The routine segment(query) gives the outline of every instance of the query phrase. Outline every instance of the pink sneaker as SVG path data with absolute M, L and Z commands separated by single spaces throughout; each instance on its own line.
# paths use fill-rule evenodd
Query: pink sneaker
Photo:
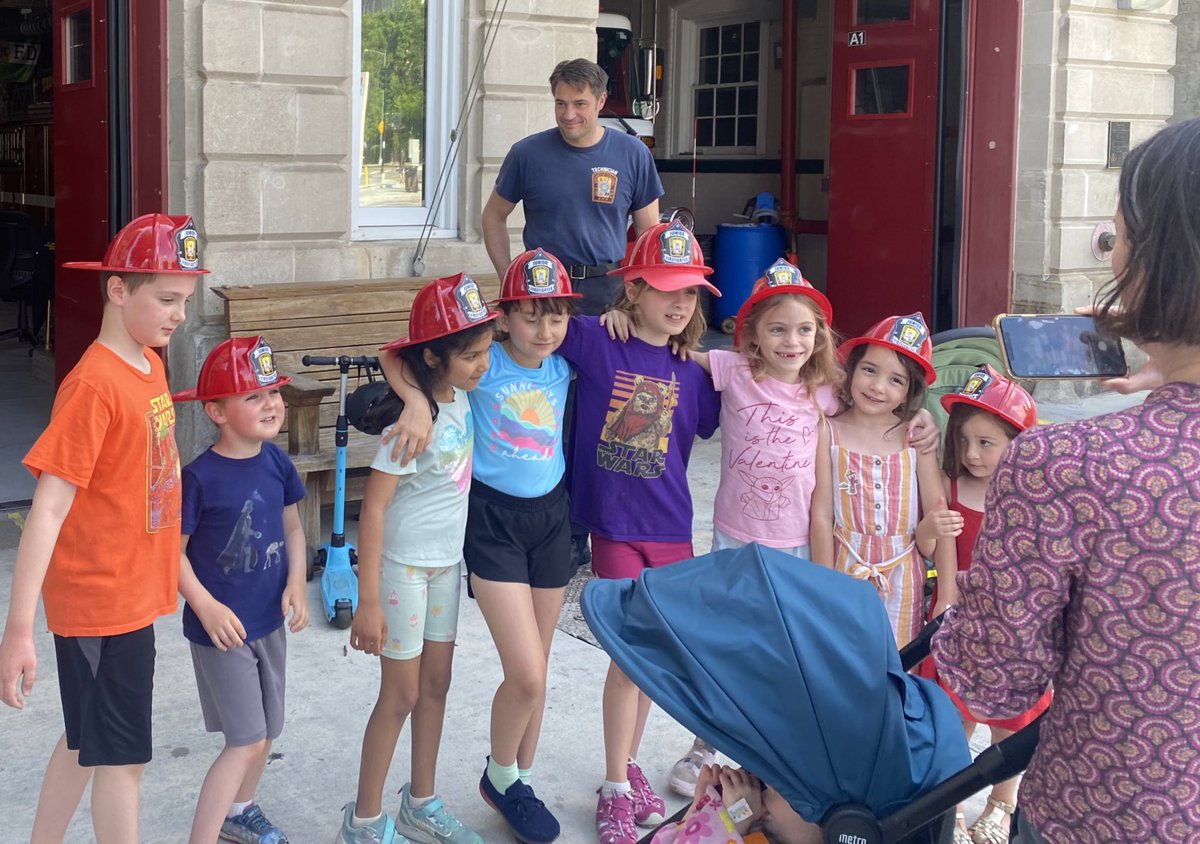
M 632 761 L 627 764 L 627 775 L 632 791 L 631 799 L 634 819 L 637 825 L 645 827 L 652 827 L 661 824 L 665 819 L 665 803 L 653 790 L 638 764 Z
M 600 844 L 636 844 L 638 837 L 634 824 L 631 795 L 616 793 L 606 797 L 602 789 L 598 791 L 599 796 L 596 812 L 596 828 Z

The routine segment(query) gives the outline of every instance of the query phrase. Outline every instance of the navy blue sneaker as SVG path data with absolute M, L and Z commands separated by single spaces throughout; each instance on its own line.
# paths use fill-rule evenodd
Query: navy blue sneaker
M 549 844 L 557 839 L 560 833 L 560 824 L 554 816 L 536 796 L 532 788 L 518 779 L 502 795 L 492 784 L 485 770 L 480 783 L 480 792 L 485 802 L 502 815 L 517 839 L 525 844 Z

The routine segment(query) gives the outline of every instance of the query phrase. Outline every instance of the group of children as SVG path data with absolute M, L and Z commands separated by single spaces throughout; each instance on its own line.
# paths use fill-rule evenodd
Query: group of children
M 985 368 L 945 403 L 951 412 L 942 473 L 937 466 L 938 431 L 921 403 L 934 376 L 928 328 L 920 314 L 894 316 L 838 347 L 830 302 L 785 260 L 770 266 L 738 313 L 734 351 L 699 351 L 705 324 L 698 302 L 709 272 L 692 232 L 674 221 L 644 230 L 619 270 L 624 292 L 601 318 L 572 316 L 569 274 L 555 256 L 535 248 L 511 262 L 495 309 L 464 273 L 431 281 L 414 297 L 407 336 L 381 347 L 381 364 L 405 411 L 381 441 L 363 496 L 359 534 L 359 607 L 351 625 L 350 646 L 380 658 L 380 689 L 363 736 L 357 794 L 345 807 L 337 841 L 346 844 L 474 844 L 482 839 L 458 821 L 436 794 L 435 775 L 460 606 L 460 562 L 497 648 L 504 676 L 491 705 L 489 750 L 479 783 L 481 796 L 525 843 L 553 842 L 561 827 L 532 786 L 553 632 L 571 575 L 570 520 L 590 530 L 595 575 L 622 579 L 694 556 L 687 465 L 694 440 L 723 430 L 712 548 L 758 542 L 873 583 L 887 608 L 897 645 L 906 644 L 925 619 L 926 557 L 940 575 L 933 613 L 955 602 L 954 573 L 967 565 L 988 478 L 1009 438 L 1035 420 L 1029 394 Z M 306 626 L 304 540 L 295 504 L 305 493 L 287 457 L 272 444 L 284 419 L 280 376 L 263 338 L 233 338 L 218 345 L 203 364 L 196 387 L 173 398 L 198 400 L 220 432 L 216 443 L 181 472 L 173 438 L 174 411 L 157 354 L 181 320 L 200 268 L 196 233 L 189 218 L 148 215 L 122 229 L 99 264 L 106 304 L 100 336 L 59 390 L 49 427 L 24 462 L 40 478 L 17 557 L 9 616 L 0 650 L 0 699 L 18 708 L 34 683 L 33 616 L 40 591 L 56 646 L 66 731 L 47 768 L 34 826 L 35 840 L 59 840 L 93 771 L 92 823 L 113 840 L 136 840 L 138 779 L 149 755 L 154 618 L 174 611 L 178 583 L 206 728 L 226 739 L 201 788 L 190 841 L 286 842 L 252 799 L 272 741 L 283 727 L 286 633 Z M 636 761 L 650 701 L 611 663 L 602 692 L 605 769 L 594 818 L 600 844 L 634 844 L 639 828 L 662 823 L 665 805 Z M 383 789 L 399 733 L 412 717 L 411 773 L 394 820 L 383 810 Z M 699 738 L 669 776 L 673 787 L 709 802 L 711 750 Z M 1012 800 L 1000 791 L 964 841 L 993 842 Z M 570 379 L 577 378 L 574 432 L 567 442 L 562 425 Z M 407 433 L 428 428 L 428 448 L 418 452 Z M 761 825 L 768 810 L 756 801 L 744 825 Z M 564 448 L 572 448 L 573 472 L 565 478 Z

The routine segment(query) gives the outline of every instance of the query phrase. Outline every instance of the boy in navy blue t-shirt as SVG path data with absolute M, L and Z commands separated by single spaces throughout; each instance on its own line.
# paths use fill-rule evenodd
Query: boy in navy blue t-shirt
M 282 830 L 270 823 L 252 800 L 272 742 L 282 731 L 286 656 L 285 619 L 293 633 L 307 625 L 305 539 L 296 505 L 305 490 L 287 455 L 271 442 L 284 422 L 284 406 L 279 388 L 290 380 L 276 372 L 271 351 L 261 337 L 227 339 L 214 348 L 201 368 L 197 387 L 172 398 L 203 401 L 206 415 L 221 429 L 218 441 L 184 468 L 180 592 L 187 602 L 183 614 L 184 635 L 189 639 L 206 730 L 225 734 L 225 746 L 209 770 L 201 789 L 189 840 L 209 843 L 218 837 L 246 844 L 286 844 Z

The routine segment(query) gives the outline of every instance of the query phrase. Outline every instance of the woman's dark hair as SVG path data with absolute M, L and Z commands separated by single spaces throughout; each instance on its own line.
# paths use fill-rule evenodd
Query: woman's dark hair
M 980 407 L 960 402 L 953 405 L 950 412 L 944 435 L 943 470 L 948 478 L 956 481 L 962 473 L 962 459 L 959 453 L 958 441 L 963 427 L 968 420 L 979 414 L 987 414 L 1000 426 L 1010 442 L 1020 433 L 1018 428 L 998 415 Z
M 439 383 L 448 371 L 451 357 L 465 350 L 484 335 L 491 336 L 494 324 L 490 321 L 442 337 L 396 350 L 395 354 L 406 363 L 409 375 L 428 400 L 431 409 L 432 419 L 436 421 L 438 414 L 438 404 L 434 394 Z M 439 361 L 434 368 L 427 363 L 424 353 L 427 349 Z
M 911 420 L 918 410 L 923 406 L 927 391 L 924 369 L 912 358 L 886 346 L 879 346 L 894 353 L 902 364 L 908 377 L 908 386 L 905 399 L 893 411 L 900 421 L 896 424 L 906 423 Z M 852 405 L 850 388 L 854 373 L 869 347 L 878 344 L 864 343 L 855 347 L 849 352 L 845 364 L 845 378 L 840 392 L 842 400 L 847 406 Z
M 1191 119 L 1166 127 L 1131 151 L 1126 158 L 1120 173 L 1118 208 L 1122 217 L 1128 259 L 1122 271 L 1097 294 L 1097 319 L 1110 330 L 1133 341 L 1196 345 L 1200 336 L 1200 119 Z

